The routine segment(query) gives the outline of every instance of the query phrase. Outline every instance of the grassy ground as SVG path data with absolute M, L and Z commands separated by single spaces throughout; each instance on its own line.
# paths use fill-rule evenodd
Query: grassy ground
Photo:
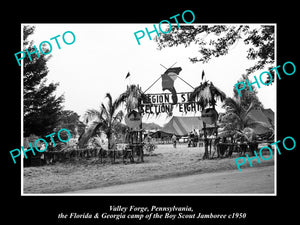
M 101 164 L 99 159 L 93 158 L 61 163 L 57 163 L 52 165 L 37 167 L 28 167 L 24 168 L 24 173 L 23 186 L 24 194 L 41 193 L 58 193 L 113 185 L 146 180 L 149 180 L 186 175 L 198 173 L 205 173 L 228 170 L 232 169 L 237 170 L 236 164 L 234 160 L 238 155 L 234 153 L 232 158 L 215 159 L 207 160 L 202 160 L 204 149 L 199 147 L 195 148 L 187 148 L 185 143 L 184 145 L 180 145 L 175 149 L 170 145 L 159 145 L 152 156 L 144 156 L 145 163 L 135 163 L 123 164 L 121 158 L 116 160 L 116 164 L 111 164 L 109 160 Z M 259 165 L 256 160 L 252 161 L 254 167 L 269 165 L 274 165 L 273 156 L 272 159 L 266 161 L 262 159 Z M 247 161 L 241 168 L 250 167 Z

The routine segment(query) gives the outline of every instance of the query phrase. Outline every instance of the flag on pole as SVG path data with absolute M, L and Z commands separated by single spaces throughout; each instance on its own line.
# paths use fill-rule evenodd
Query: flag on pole
M 125 78 L 126 80 L 130 75 L 130 73 L 128 72 Z
M 202 81 L 205 75 L 204 70 L 202 72 Z

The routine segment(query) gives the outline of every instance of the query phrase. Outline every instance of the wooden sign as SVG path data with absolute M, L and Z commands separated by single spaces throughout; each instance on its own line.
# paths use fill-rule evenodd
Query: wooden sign
M 139 127 L 142 122 L 142 118 L 141 114 L 134 110 L 132 111 L 127 114 L 126 114 L 125 118 L 125 122 L 128 127 L 133 128 L 139 128 Z
M 218 118 L 218 114 L 216 110 L 212 108 L 206 108 L 208 109 L 204 109 L 201 114 L 201 119 L 207 124 L 212 124 L 216 122 Z
M 177 110 L 182 113 L 195 112 L 200 112 L 201 110 L 200 103 L 197 102 L 197 98 L 195 101 L 188 101 L 188 100 L 190 96 L 191 92 L 181 92 L 177 93 L 177 101 L 175 105 L 171 97 L 171 93 L 165 93 L 147 94 L 146 93 L 145 98 L 141 103 L 139 107 L 139 111 L 140 111 L 142 115 L 147 114 L 153 114 L 158 115 L 162 113 L 166 113 L 169 114 L 173 112 L 173 109 Z

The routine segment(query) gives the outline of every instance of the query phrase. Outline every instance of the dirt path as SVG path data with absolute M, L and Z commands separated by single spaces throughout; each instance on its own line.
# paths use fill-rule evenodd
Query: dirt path
M 249 194 L 259 193 L 264 194 L 274 194 L 274 166 L 266 166 L 262 167 L 245 168 L 240 172 L 237 170 L 228 170 L 224 172 L 216 172 L 203 174 L 199 174 L 180 177 L 140 182 L 118 185 L 107 187 L 84 190 L 73 192 L 68 192 L 71 194 L 107 194 L 105 193 L 114 194 L 149 194 L 153 193 L 170 194 L 211 194 L 215 193 L 226 194 L 234 194 L 238 193 Z

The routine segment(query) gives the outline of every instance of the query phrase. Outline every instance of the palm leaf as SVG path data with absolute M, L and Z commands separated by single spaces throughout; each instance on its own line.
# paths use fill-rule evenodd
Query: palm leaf
M 250 141 L 250 140 L 247 134 L 241 131 L 237 130 L 236 131 L 236 136 L 239 136 L 244 138 L 248 141 Z
M 223 108 L 236 109 L 241 107 L 240 104 L 240 100 L 235 98 L 231 98 L 229 97 L 225 99 L 224 102 Z
M 253 102 L 251 102 L 250 106 L 248 108 L 242 115 L 243 118 L 246 118 L 252 109 L 254 109 L 255 104 L 254 106 Z
M 205 82 L 201 82 L 199 86 L 198 85 L 190 95 L 189 97 L 189 101 L 194 101 L 202 95 L 203 90 L 207 87 L 208 83 L 206 80 Z
M 216 105 L 216 101 L 219 100 L 224 101 L 226 97 L 225 93 L 223 92 L 218 88 L 214 86 L 212 82 L 205 81 L 195 88 L 193 92 L 191 94 L 189 98 L 189 101 L 197 101 L 197 103 L 199 103 L 202 109 L 203 109 L 209 105 L 214 106 Z
M 101 119 L 108 120 L 111 118 L 110 115 L 109 111 L 111 110 L 107 109 L 107 108 L 102 102 L 101 104 L 101 110 L 100 108 L 101 114 Z
M 226 98 L 226 94 L 218 88 L 211 83 L 210 88 L 210 90 L 212 94 L 216 99 L 217 100 L 219 100 L 223 102 Z
M 91 109 L 87 110 L 83 116 L 83 119 L 87 125 L 90 121 L 97 119 L 96 120 L 100 121 L 102 116 L 102 113 L 99 111 L 94 109 Z
M 234 112 L 227 112 L 224 116 L 223 114 L 222 121 L 222 122 L 229 123 L 238 122 L 238 123 L 242 121 L 239 115 Z
M 122 110 L 120 110 L 120 112 L 119 110 L 113 118 L 113 122 L 118 122 L 119 124 L 122 120 L 124 116 L 124 114 Z
M 117 108 L 123 103 L 126 101 L 128 95 L 127 92 L 123 92 L 125 93 L 120 94 L 118 98 L 114 101 L 114 107 Z
M 107 106 L 106 110 L 110 116 L 111 117 L 112 117 L 115 107 L 114 109 L 113 104 L 112 95 L 111 97 L 110 93 L 106 93 L 105 99 L 106 98 L 108 99 Z
M 247 118 L 246 122 L 246 126 L 252 128 L 257 127 L 255 126 L 260 126 L 264 128 L 270 129 L 271 131 L 271 127 L 266 123 L 261 121 L 256 121 L 251 118 Z
M 140 85 L 136 85 L 132 84 L 134 85 L 129 85 L 124 93 L 123 93 L 117 98 L 115 102 L 117 106 L 122 105 L 120 104 L 125 103 L 126 107 L 126 109 L 128 112 L 138 108 L 139 104 L 139 102 L 146 99 L 146 95 L 144 94 L 139 86 Z
M 90 138 L 95 135 L 95 134 L 100 127 L 104 125 L 103 124 L 102 122 L 98 122 L 94 121 L 92 125 L 81 134 L 78 140 L 78 144 L 79 148 L 83 148 L 86 147 L 87 144 Z

